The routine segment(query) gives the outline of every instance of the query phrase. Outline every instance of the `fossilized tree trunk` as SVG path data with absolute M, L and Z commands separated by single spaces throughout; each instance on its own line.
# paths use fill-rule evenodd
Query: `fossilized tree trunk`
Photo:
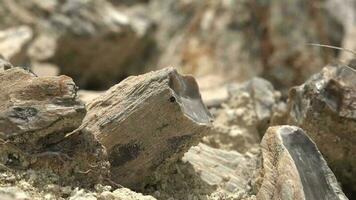
M 261 200 L 280 199 L 309 200 L 329 199 L 332 200 L 344 200 L 348 198 L 343 193 L 333 173 L 328 166 L 326 162 L 313 141 L 306 135 L 302 129 L 291 126 L 278 126 L 269 128 L 261 143 L 262 147 L 263 165 L 262 171 L 263 179 L 261 187 L 257 195 L 257 199 Z
M 212 118 L 201 100 L 198 86 L 193 77 L 179 75 L 173 68 L 167 68 L 162 70 L 145 74 L 140 76 L 130 77 L 119 84 L 113 87 L 103 95 L 92 102 L 88 104 L 88 113 L 81 128 L 93 133 L 100 142 L 106 148 L 111 165 L 112 179 L 126 186 L 137 188 L 144 185 L 145 181 L 150 177 L 159 169 L 166 164 L 176 160 L 191 146 L 197 143 L 202 136 L 209 130 L 209 124 Z

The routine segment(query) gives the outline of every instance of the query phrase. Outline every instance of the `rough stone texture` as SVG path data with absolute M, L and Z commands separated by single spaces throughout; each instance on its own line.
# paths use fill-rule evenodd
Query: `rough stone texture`
M 276 126 L 268 129 L 261 143 L 263 160 L 262 177 L 262 184 L 256 196 L 259 200 L 281 199 L 302 200 L 335 199 L 346 200 L 347 198 L 343 193 L 333 173 L 328 166 L 326 162 L 313 141 L 299 128 L 291 126 Z
M 210 114 L 202 102 L 197 84 L 192 76 L 181 76 L 173 68 L 167 68 L 162 70 L 128 78 L 119 84 L 114 86 L 101 96 L 88 104 L 88 113 L 83 122 L 81 129 L 85 129 L 94 134 L 95 136 L 106 148 L 111 165 L 112 179 L 122 184 L 131 188 L 138 188 L 144 185 L 146 181 L 158 169 L 162 166 L 176 160 L 181 157 L 186 150 L 192 145 L 197 143 L 200 138 L 208 131 L 211 118 Z
M 65 134 L 79 127 L 86 113 L 85 107 L 76 97 L 76 86 L 71 78 L 65 76 L 51 77 L 37 77 L 30 73 L 20 68 L 13 68 L 0 73 L 0 89 L 1 93 L 0 102 L 0 126 L 1 138 L 5 140 L 10 141 L 28 152 L 32 152 L 52 143 L 61 138 Z
M 102 89 L 106 89 L 115 84 L 129 75 L 141 73 L 147 69 L 149 55 L 154 51 L 154 44 L 152 40 L 153 25 L 147 18 L 133 17 L 117 10 L 107 0 L 85 0 L 45 1 L 31 0 L 27 1 L 17 0 L 1 0 L 0 17 L 0 26 L 6 27 L 21 24 L 27 24 L 32 27 L 36 36 L 33 41 L 26 50 L 32 61 L 41 62 L 49 62 L 59 66 L 61 74 L 70 75 L 81 88 Z
M 330 61 L 335 52 L 329 49 L 311 47 L 306 44 L 311 43 L 331 44 L 340 47 L 343 34 L 343 26 L 335 20 L 324 6 L 324 2 L 317 0 L 297 0 L 292 2 L 283 0 L 268 0 L 264 1 L 236 0 L 181 1 L 171 0 L 164 1 L 152 0 L 149 4 L 152 11 L 148 13 L 153 20 L 158 22 L 157 41 L 162 53 L 158 66 L 180 66 L 184 72 L 192 73 L 197 77 L 208 74 L 218 74 L 224 77 L 227 81 L 232 79 L 243 81 L 257 75 L 262 76 L 271 81 L 276 88 L 286 90 L 291 86 L 301 83 L 320 68 Z
M 230 150 L 236 150 L 243 153 L 253 146 L 258 146 L 263 135 L 270 122 L 272 115 L 286 106 L 281 100 L 281 95 L 278 91 L 274 90 L 273 86 L 267 81 L 261 78 L 254 78 L 242 84 L 232 84 L 228 86 L 228 100 L 222 104 L 222 108 L 218 109 L 214 112 L 215 118 L 213 130 L 203 141 L 215 147 Z
M 356 183 L 354 178 L 356 175 L 356 159 L 355 161 L 356 148 L 355 144 L 356 140 L 356 107 L 355 101 L 356 95 L 356 71 L 346 66 L 327 66 L 319 73 L 313 76 L 302 85 L 291 89 L 289 96 L 288 114 L 289 113 L 288 123 L 297 125 L 304 129 L 307 133 L 316 143 L 328 162 L 340 182 L 341 182 L 346 193 L 356 192 Z
M 25 169 L 29 168 L 38 169 L 49 169 L 62 176 L 63 182 L 68 181 L 72 183 L 76 180 L 83 185 L 89 185 L 93 184 L 93 179 L 100 182 L 104 178 L 100 176 L 108 173 L 105 161 L 105 151 L 92 135 L 84 130 L 80 130 L 78 134 L 71 136 L 66 136 L 66 134 L 79 127 L 86 113 L 85 105 L 77 98 L 76 92 L 77 88 L 72 79 L 66 76 L 52 77 L 37 77 L 29 72 L 21 68 L 12 68 L 0 72 L 0 146 L 0 163 L 6 166 L 19 169 Z
M 0 53 L 3 57 L 4 59 L 8 60 L 14 64 L 17 65 L 26 65 L 28 62 L 28 58 L 26 54 L 26 48 L 31 40 L 33 36 L 33 33 L 29 26 L 20 26 L 18 27 L 14 27 L 3 30 L 0 30 Z
M 229 151 L 218 149 L 213 148 L 201 143 L 199 145 L 191 148 L 184 156 L 182 160 L 191 164 L 197 173 L 204 182 L 211 186 L 214 186 L 227 193 L 233 193 L 237 191 L 241 193 L 250 193 L 251 187 L 251 179 L 255 176 L 252 174 L 256 171 L 258 164 L 259 160 L 257 154 L 249 152 L 244 154 L 241 154 L 235 151 Z

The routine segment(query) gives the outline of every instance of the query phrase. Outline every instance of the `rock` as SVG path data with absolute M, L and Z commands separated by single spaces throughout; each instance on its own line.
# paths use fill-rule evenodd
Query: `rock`
M 340 46 L 344 32 L 342 26 L 325 7 L 325 3 L 317 1 L 311 3 L 306 0 L 298 0 L 293 2 L 293 6 L 288 2 L 282 0 L 250 1 L 246 0 L 232 1 L 219 0 L 197 1 L 182 1 L 168 0 L 163 2 L 159 0 L 151 0 L 149 16 L 158 23 L 156 36 L 158 45 L 162 53 L 158 62 L 158 66 L 178 66 L 186 73 L 191 73 L 198 77 L 210 74 L 219 75 L 227 81 L 232 79 L 241 82 L 258 75 L 268 79 L 278 90 L 282 89 L 284 95 L 290 86 L 300 84 L 308 78 L 310 74 L 316 72 L 329 62 L 335 52 L 329 49 L 312 48 L 306 44 L 310 42 Z M 288 31 L 293 29 L 293 35 Z
M 203 141 L 214 147 L 229 150 L 236 150 L 243 153 L 254 146 L 258 146 L 263 135 L 270 122 L 273 115 L 281 109 L 284 104 L 281 100 L 281 94 L 273 88 L 273 86 L 267 81 L 261 78 L 254 78 L 242 84 L 231 84 L 227 86 L 228 96 L 228 100 L 222 104 L 222 108 L 215 111 L 214 129 Z
M 197 173 L 204 182 L 211 186 L 216 186 L 226 193 L 230 193 L 231 194 L 237 191 L 242 192 L 248 193 L 251 188 L 249 184 L 258 165 L 259 159 L 257 155 L 250 153 L 242 154 L 235 151 L 229 151 L 213 148 L 201 143 L 199 145 L 191 148 L 184 156 L 182 160 L 191 164 Z
M 347 198 L 343 193 L 333 173 L 328 166 L 326 162 L 313 141 L 306 135 L 302 129 L 291 126 L 275 126 L 268 129 L 261 143 L 263 159 L 262 178 L 262 182 L 261 187 L 256 196 L 258 200 L 281 199 L 301 200 L 312 199 L 335 199 L 346 200 Z
M 77 88 L 72 79 L 66 76 L 50 77 L 37 77 L 22 68 L 12 68 L 5 71 L 0 72 L 0 140 L 1 144 L 0 153 L 0 163 L 13 168 L 22 169 L 49 169 L 61 175 L 63 182 L 68 181 L 72 183 L 76 180 L 83 179 L 79 184 L 86 185 L 93 184 L 92 180 L 98 181 L 106 173 L 105 152 L 101 145 L 96 140 L 93 135 L 82 130 L 77 135 L 65 136 L 70 132 L 74 130 L 80 126 L 86 113 L 85 105 L 78 99 L 76 94 Z
M 13 68 L 0 73 L 0 91 L 2 91 L 0 105 L 0 126 L 1 138 L 5 140 L 10 141 L 20 148 L 30 152 L 40 149 L 54 142 L 62 137 L 67 133 L 77 128 L 80 124 L 86 113 L 85 107 L 76 97 L 76 92 L 77 88 L 72 79 L 66 76 L 52 77 L 37 77 L 30 73 L 20 68 Z
M 79 98 L 84 102 L 87 104 L 88 103 L 89 103 L 95 99 L 99 97 L 105 93 L 104 91 L 99 91 L 83 90 L 79 90 L 78 93 Z
M 13 68 L 12 64 L 8 62 L 5 60 L 4 59 L 2 55 L 0 53 L 0 71 L 4 71 L 7 70 L 11 68 Z
M 16 65 L 24 65 L 28 64 L 28 58 L 26 54 L 26 46 L 28 46 L 33 36 L 33 32 L 30 27 L 26 26 L 17 26 L 19 27 L 14 27 L 3 30 L 0 31 L 0 54 L 7 60 L 8 60 Z
M 29 195 L 25 192 L 19 188 L 17 187 L 0 187 L 0 195 L 1 199 L 6 200 L 29 200 L 31 199 Z
M 27 24 L 33 28 L 35 37 L 32 43 L 24 50 L 33 62 L 42 62 L 54 64 L 60 67 L 60 74 L 64 74 L 73 78 L 78 86 L 84 89 L 106 89 L 122 80 L 128 76 L 146 71 L 149 64 L 150 54 L 154 52 L 154 43 L 153 39 L 154 25 L 148 18 L 138 17 L 132 17 L 116 9 L 112 4 L 105 0 L 66 0 L 62 1 L 56 0 L 46 3 L 36 0 L 30 0 L 25 2 L 16 0 L 15 1 L 1 0 L 0 18 L 2 18 L 0 26 Z
M 173 68 L 168 68 L 162 70 L 148 73 L 140 76 L 130 77 L 123 81 L 119 84 L 114 86 L 104 94 L 88 104 L 88 112 L 80 129 L 84 129 L 94 134 L 101 144 L 106 148 L 111 165 L 112 179 L 125 186 L 132 188 L 139 188 L 145 185 L 146 181 L 160 168 L 179 159 L 188 148 L 197 143 L 201 137 L 207 133 L 211 119 L 211 117 L 201 100 L 198 87 L 193 77 L 189 76 L 181 76 Z
M 352 39 L 356 37 L 356 2 L 352 0 L 328 0 L 326 4 L 327 8 L 335 17 L 343 26 L 344 32 L 345 32 L 342 43 L 341 47 L 356 52 L 356 42 Z M 355 52 L 354 54 L 344 50 L 345 51 L 341 51 L 339 55 L 339 59 L 345 63 L 345 64 L 351 60 L 352 59 L 356 57 L 356 56 Z
M 302 85 L 292 88 L 289 95 L 288 116 L 288 124 L 294 124 L 303 128 L 310 137 L 314 140 L 318 147 L 325 157 L 328 163 L 338 179 L 342 184 L 346 192 L 356 191 L 356 183 L 354 178 L 356 175 L 356 163 L 354 157 L 356 153 L 356 147 L 354 144 L 356 141 L 355 130 L 356 132 L 356 105 L 354 101 L 356 97 L 356 71 L 346 66 L 327 66 L 319 73 L 313 76 Z

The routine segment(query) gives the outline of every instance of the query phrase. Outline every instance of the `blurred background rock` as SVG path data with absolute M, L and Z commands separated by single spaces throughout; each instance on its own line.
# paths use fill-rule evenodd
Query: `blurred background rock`
M 272 82 L 275 87 L 285 93 L 288 87 L 301 83 L 327 63 L 334 62 L 346 62 L 352 58 L 353 54 L 307 45 L 311 43 L 325 44 L 355 49 L 356 3 L 352 0 L 196 0 L 50 0 L 46 1 L 38 0 L 0 0 L 0 50 L 4 57 L 16 65 L 31 66 L 34 71 L 42 75 L 59 73 L 71 76 L 82 90 L 105 90 L 130 75 L 140 74 L 158 68 L 170 66 L 175 67 L 185 73 L 191 73 L 200 79 L 202 89 L 214 87 L 230 82 L 242 82 L 254 76 L 261 76 Z M 10 44 L 14 48 L 7 48 Z M 12 49 L 7 53 L 5 49 Z

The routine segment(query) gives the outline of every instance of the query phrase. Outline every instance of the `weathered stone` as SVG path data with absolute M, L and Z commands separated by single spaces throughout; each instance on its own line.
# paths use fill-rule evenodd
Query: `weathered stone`
M 16 65 L 24 64 L 28 64 L 28 58 L 26 54 L 26 48 L 29 43 L 32 39 L 33 33 L 30 27 L 26 26 L 18 26 L 20 27 L 15 27 L 6 29 L 0 31 L 0 53 L 5 59 L 10 61 L 11 62 Z
M 213 148 L 201 143 L 199 145 L 191 148 L 184 156 L 182 160 L 191 164 L 196 172 L 204 182 L 211 186 L 215 186 L 219 188 L 227 193 L 233 193 L 237 191 L 242 192 L 248 193 L 251 189 L 250 182 L 253 177 L 253 174 L 256 170 L 258 165 L 259 159 L 257 154 L 253 154 L 249 152 L 244 154 L 234 151 L 229 151 Z
M 114 86 L 103 95 L 88 104 L 88 113 L 83 122 L 82 128 L 84 128 L 95 135 L 102 145 L 106 148 L 111 165 L 112 179 L 126 186 L 137 188 L 144 185 L 150 176 L 162 166 L 178 159 L 207 132 L 211 119 L 210 115 L 201 100 L 198 87 L 193 77 L 179 75 L 173 68 L 168 68 L 162 70 L 135 77 L 130 77 L 119 84 Z
M 20 68 L 13 68 L 0 73 L 0 89 L 1 93 L 0 102 L 0 126 L 1 138 L 5 140 L 10 141 L 28 152 L 40 149 L 60 139 L 67 133 L 77 128 L 80 124 L 86 113 L 85 106 L 76 97 L 76 86 L 71 78 L 65 76 L 53 77 L 37 77 L 30 73 Z
M 79 127 L 86 113 L 85 105 L 77 98 L 76 92 L 77 88 L 72 79 L 66 76 L 52 77 L 37 77 L 29 72 L 21 68 L 12 68 L 0 72 L 0 157 L 0 163 L 13 168 L 26 169 L 30 168 L 37 169 L 49 169 L 61 175 L 63 182 L 67 181 L 74 184 L 74 180 L 82 180 L 78 184 L 87 186 L 104 179 L 104 174 L 108 173 L 105 161 L 105 152 L 103 148 L 91 134 L 82 130 L 76 135 L 65 136 L 65 135 Z
M 266 78 L 278 89 L 283 89 L 286 93 L 290 86 L 300 84 L 308 78 L 310 74 L 316 72 L 329 62 L 335 52 L 330 49 L 313 48 L 307 45 L 310 42 L 340 46 L 343 34 L 343 27 L 331 15 L 325 7 L 324 1 L 316 0 L 312 2 L 305 0 L 298 0 L 291 2 L 283 0 L 266 0 L 262 1 L 238 0 L 227 1 L 223 0 L 185 1 L 167 0 L 163 2 L 159 0 L 150 0 L 151 12 L 147 13 L 158 23 L 157 39 L 159 48 L 163 49 L 159 61 L 159 66 L 180 66 L 184 72 L 199 76 L 214 74 L 224 77 L 226 81 L 231 80 L 245 81 L 256 75 Z
M 35 38 L 28 48 L 24 48 L 31 60 L 37 62 L 47 62 L 59 66 L 61 74 L 67 75 L 73 78 L 79 87 L 89 89 L 106 89 L 130 75 L 141 73 L 147 70 L 147 65 L 149 65 L 150 54 L 154 52 L 154 43 L 152 38 L 154 29 L 153 23 L 146 18 L 129 16 L 123 12 L 117 10 L 112 4 L 105 0 L 69 0 L 61 1 L 57 0 L 46 2 L 36 0 L 20 1 L 16 0 L 12 1 L 4 0 L 0 0 L 1 5 L 0 12 L 0 26 L 26 24 L 34 28 Z
M 268 129 L 261 143 L 263 160 L 262 177 L 262 183 L 256 198 L 262 200 L 280 199 L 287 200 L 303 200 L 336 199 L 344 200 L 348 199 L 343 193 L 333 173 L 328 166 L 326 162 L 313 141 L 306 135 L 302 129 L 291 126 L 276 126 Z
M 272 115 L 285 105 L 281 100 L 281 95 L 278 91 L 274 90 L 273 86 L 267 81 L 261 78 L 254 78 L 242 84 L 232 84 L 228 85 L 228 100 L 222 104 L 222 108 L 215 111 L 214 130 L 203 140 L 216 148 L 222 148 L 228 150 L 236 150 L 240 152 L 246 152 L 250 148 L 254 146 L 258 146 L 264 133 L 270 122 Z
M 356 130 L 356 106 L 355 102 L 356 94 L 356 71 L 350 67 L 344 66 L 326 66 L 320 73 L 313 76 L 301 86 L 295 87 L 290 91 L 288 111 L 289 115 L 288 120 L 288 124 L 293 124 L 299 126 L 305 130 L 308 134 L 316 143 L 328 162 L 338 179 L 342 184 L 346 192 L 356 191 L 356 183 L 354 178 L 356 175 L 356 161 L 354 156 L 356 153 L 356 135 L 354 134 Z

